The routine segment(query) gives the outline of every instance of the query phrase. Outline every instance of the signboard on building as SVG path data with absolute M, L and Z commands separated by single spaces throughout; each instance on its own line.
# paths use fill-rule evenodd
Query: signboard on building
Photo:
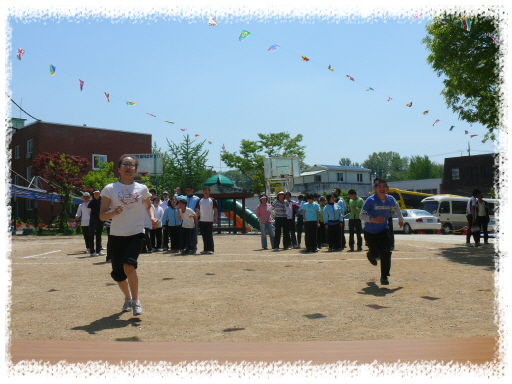
M 154 176 L 159 176 L 163 175 L 163 154 L 131 154 L 131 156 L 137 159 L 139 163 L 137 174 L 141 175 Z

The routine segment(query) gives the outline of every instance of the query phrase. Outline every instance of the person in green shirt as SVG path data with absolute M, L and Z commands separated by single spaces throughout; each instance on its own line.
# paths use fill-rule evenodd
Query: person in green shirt
M 362 251 L 362 230 L 361 221 L 359 217 L 361 210 L 364 204 L 364 200 L 360 197 L 358 197 L 356 192 L 353 188 L 348 191 L 349 198 L 348 211 L 350 212 L 349 219 L 349 243 L 350 251 L 354 251 L 355 242 L 354 241 L 354 233 L 356 233 L 357 239 L 357 251 Z

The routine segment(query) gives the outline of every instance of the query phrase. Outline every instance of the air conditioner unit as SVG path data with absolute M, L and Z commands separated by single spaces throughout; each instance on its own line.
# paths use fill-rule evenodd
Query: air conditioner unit
M 32 159 L 32 153 L 27 153 L 26 156 L 27 159 Z

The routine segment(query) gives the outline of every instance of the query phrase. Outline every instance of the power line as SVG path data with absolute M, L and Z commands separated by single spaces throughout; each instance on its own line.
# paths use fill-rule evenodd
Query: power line
M 16 103 L 6 92 L 6 96 L 9 97 L 9 98 L 12 102 L 13 103 L 22 111 L 26 114 L 31 117 L 37 121 L 41 121 L 41 120 L 34 117 L 27 112 Z

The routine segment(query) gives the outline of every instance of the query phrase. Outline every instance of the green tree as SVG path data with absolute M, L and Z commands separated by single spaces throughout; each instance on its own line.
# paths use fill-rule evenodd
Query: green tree
M 360 166 L 360 164 L 358 162 L 352 163 L 351 159 L 347 158 L 341 158 L 339 161 L 339 165 L 342 166 Z
M 91 171 L 83 177 L 84 186 L 84 190 L 91 192 L 95 190 L 101 190 L 108 184 L 118 181 L 113 172 L 114 162 L 104 162 L 99 164 L 100 169 Z
M 230 170 L 226 171 L 218 172 L 218 173 L 227 177 L 234 182 L 236 186 L 246 190 L 249 190 L 253 188 L 254 182 L 248 177 L 238 170 Z
M 177 144 L 171 141 L 167 140 L 169 147 L 168 151 L 164 153 L 163 159 L 164 167 L 162 181 L 159 180 L 159 186 L 168 191 L 172 196 L 174 189 L 178 186 L 185 188 L 188 184 L 192 185 L 195 191 L 201 191 L 205 181 L 214 174 L 212 169 L 206 165 L 207 158 L 209 151 L 203 149 L 205 141 L 195 144 L 196 140 L 191 140 L 190 135 L 185 135 L 183 141 Z M 153 149 L 158 150 L 162 153 L 155 145 Z
M 502 82 L 500 78 L 500 67 L 498 60 L 499 45 L 495 44 L 489 34 L 497 35 L 497 20 L 480 16 L 471 18 L 471 28 L 469 32 L 462 28 L 461 18 L 465 15 L 453 15 L 445 14 L 434 18 L 425 28 L 428 34 L 422 41 L 430 53 L 427 58 L 427 63 L 431 65 L 437 75 L 447 77 L 443 82 L 445 87 L 441 93 L 444 97 L 446 103 L 461 119 L 471 123 L 481 123 L 489 130 L 485 136 L 495 140 L 494 130 L 499 127 L 499 87 Z
M 265 190 L 264 158 L 275 157 L 299 157 L 301 172 L 310 167 L 302 161 L 305 157 L 305 146 L 299 145 L 304 137 L 300 134 L 292 138 L 288 132 L 264 134 L 258 133 L 259 140 L 255 141 L 242 139 L 240 146 L 239 154 L 223 151 L 221 158 L 224 163 L 229 166 L 237 169 L 253 181 L 252 191 L 255 193 L 260 193 Z
M 411 157 L 409 165 L 406 176 L 407 180 L 417 180 L 426 179 L 441 178 L 443 175 L 444 166 L 440 164 L 433 163 L 426 155 L 422 157 L 418 155 Z
M 389 151 L 391 152 L 381 152 L 377 153 L 375 152 L 371 155 L 360 165 L 363 167 L 369 169 L 374 173 L 375 173 L 377 178 L 382 178 L 388 181 L 398 181 L 405 180 L 406 176 L 409 159 L 407 157 L 401 158 L 398 153 Z

